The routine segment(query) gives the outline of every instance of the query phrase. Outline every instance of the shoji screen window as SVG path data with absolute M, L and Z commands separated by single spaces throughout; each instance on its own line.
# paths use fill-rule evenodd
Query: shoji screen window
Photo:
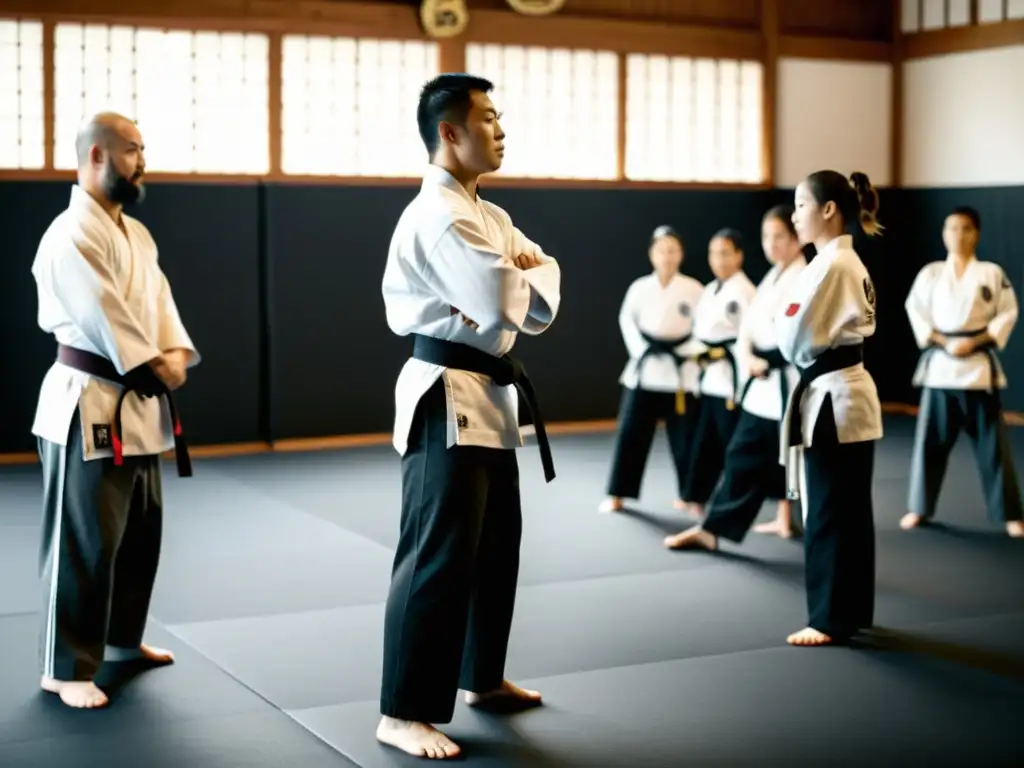
M 282 170 L 288 174 L 387 177 L 420 177 L 429 160 L 417 129 L 416 112 L 419 93 L 424 84 L 439 73 L 438 45 L 432 42 L 296 36 L 288 35 L 282 41 Z
M 634 54 L 627 57 L 626 174 L 628 179 L 673 182 L 711 182 L 756 183 L 762 181 L 762 66 L 760 62 L 701 59 Z
M 44 165 L 44 137 L 42 22 L 0 18 L 0 169 L 41 169 Z
M 78 128 L 85 117 L 100 111 L 115 111 L 137 121 L 145 142 L 148 171 L 195 173 L 263 174 L 269 171 L 268 42 L 266 35 L 256 34 L 183 31 L 99 25 L 58 24 L 55 33 L 55 167 L 65 169 L 76 167 L 74 140 Z
M 500 175 L 517 177 L 595 179 L 615 179 L 618 171 L 618 57 L 612 52 L 513 46 L 468 44 L 466 50 L 466 70 L 494 82 L 495 88 L 490 95 L 502 117 L 501 124 L 507 135 L 505 156 Z

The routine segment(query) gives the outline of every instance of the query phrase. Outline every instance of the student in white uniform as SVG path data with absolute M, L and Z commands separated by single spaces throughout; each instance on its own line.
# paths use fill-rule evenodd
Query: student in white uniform
M 774 319 L 787 296 L 790 287 L 806 264 L 792 221 L 793 209 L 786 204 L 769 209 L 762 222 L 762 248 L 772 267 L 759 284 L 754 298 L 743 317 L 736 348 L 737 361 L 747 377 L 740 398 L 741 415 L 735 431 L 728 445 L 722 482 L 710 500 L 707 516 L 702 524 L 665 538 L 665 546 L 671 549 L 698 548 L 716 550 L 719 537 L 739 543 L 744 539 L 766 499 L 778 499 L 776 520 L 754 529 L 787 538 L 791 536 L 790 503 L 786 498 L 785 471 L 779 464 L 779 427 L 789 392 L 796 382 L 798 373 L 783 358 L 777 346 Z
M 44 482 L 41 570 L 43 586 L 42 687 L 76 709 L 106 706 L 109 698 L 92 682 L 101 662 L 143 658 L 160 664 L 173 662 L 172 653 L 142 644 L 161 546 L 162 500 L 160 454 L 176 447 L 180 475 L 192 474 L 171 392 L 185 382 L 187 369 L 200 359 L 180 318 L 169 284 L 159 265 L 157 247 L 144 224 L 123 213 L 123 205 L 140 201 L 145 168 L 143 140 L 132 120 L 105 112 L 86 122 L 77 136 L 78 184 L 72 188 L 69 206 L 52 222 L 42 238 L 31 270 L 37 286 L 39 326 L 57 340 L 57 358 L 42 383 L 33 429 L 37 437 Z
M 704 507 L 719 481 L 724 464 L 726 450 L 740 416 L 736 405 L 744 380 L 744 373 L 736 358 L 736 342 L 743 317 L 756 292 L 756 287 L 742 270 L 744 254 L 742 236 L 735 230 L 726 228 L 715 234 L 709 244 L 708 262 L 715 279 L 705 286 L 695 313 L 694 336 L 704 349 L 699 358 L 703 368 L 698 380 L 700 401 L 698 422 L 694 439 L 696 448 L 692 453 L 687 480 L 689 511 L 696 518 L 704 517 Z
M 676 508 L 685 508 L 688 459 L 697 420 L 696 391 L 699 369 L 694 357 L 698 349 L 692 341 L 693 316 L 704 287 L 696 280 L 679 272 L 685 256 L 681 238 L 671 227 L 661 226 L 654 231 L 649 251 L 653 272 L 634 281 L 627 291 L 619 312 L 619 324 L 629 359 L 620 377 L 622 388 L 618 429 L 607 492 L 609 497 L 599 508 L 605 512 L 622 510 L 624 499 L 639 499 L 643 475 L 658 421 L 664 420 L 677 478 Z
M 491 82 L 467 75 L 445 73 L 423 86 L 418 107 L 418 124 L 430 161 L 420 191 L 401 215 L 391 241 L 382 287 L 388 325 L 395 335 L 412 338 L 412 355 L 397 378 L 394 445 L 402 457 L 402 505 L 400 535 L 385 613 L 381 715 L 377 739 L 413 755 L 442 760 L 459 754 L 460 748 L 431 724 L 451 722 L 457 689 L 465 689 L 469 705 L 538 704 L 541 696 L 504 680 L 505 659 L 516 593 L 522 520 L 516 448 L 524 444 L 519 427 L 517 389 L 530 405 L 547 481 L 555 476 L 534 393 L 519 364 L 507 356 L 519 333 L 540 334 L 552 324 L 560 304 L 560 265 L 514 226 L 507 212 L 477 196 L 478 177 L 501 167 L 505 136 L 490 98 Z
M 803 500 L 805 523 L 805 575 L 809 618 L 807 627 L 787 637 L 791 645 L 816 646 L 844 642 L 873 623 L 875 579 L 875 546 L 872 494 L 874 443 L 883 436 L 880 402 L 874 380 L 863 365 L 863 344 L 876 330 L 876 295 L 872 279 L 853 246 L 853 233 L 877 234 L 881 228 L 876 219 L 878 196 L 865 173 L 853 173 L 849 180 L 832 170 L 813 173 L 796 188 L 794 222 L 801 244 L 814 244 L 817 255 L 795 280 L 783 309 L 775 316 L 779 349 L 786 360 L 798 368 L 801 376 L 789 399 L 782 426 L 782 458 L 787 468 L 788 491 Z M 803 483 L 794 482 L 799 454 L 803 453 Z
M 985 493 L 989 520 L 1004 527 L 1011 537 L 1024 537 L 1024 511 L 1010 443 L 1003 420 L 1000 392 L 1008 383 L 996 352 L 1004 351 L 1018 317 L 1018 304 L 1012 284 L 999 264 L 978 260 L 975 251 L 980 232 L 980 216 L 974 208 L 964 207 L 955 210 L 946 218 L 942 236 L 948 252 L 947 260 L 927 264 L 918 275 L 904 305 L 916 340 L 923 352 L 913 379 L 914 386 L 923 386 L 913 455 L 907 514 L 901 519 L 901 527 L 909 530 L 932 520 L 950 453 L 962 429 L 972 442 Z

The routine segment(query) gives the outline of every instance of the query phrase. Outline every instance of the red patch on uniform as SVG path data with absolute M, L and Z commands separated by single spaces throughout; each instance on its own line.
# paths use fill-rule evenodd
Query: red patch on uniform
M 785 311 L 785 316 L 789 317 L 793 317 L 799 310 L 801 304 L 795 303 L 791 303 Z

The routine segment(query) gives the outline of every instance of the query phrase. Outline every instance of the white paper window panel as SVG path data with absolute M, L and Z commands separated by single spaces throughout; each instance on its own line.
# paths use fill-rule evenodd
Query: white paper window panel
M 466 48 L 466 69 L 491 81 L 495 87 L 490 96 L 501 116 L 500 123 L 506 135 L 504 162 L 498 174 L 511 177 L 612 180 L 618 175 L 618 56 L 612 52 L 579 49 L 512 46 L 470 43 Z
M 289 174 L 334 176 L 413 177 L 421 175 L 428 161 L 425 147 L 419 135 L 416 118 L 418 98 L 423 85 L 439 73 L 439 50 L 433 42 L 334 37 L 285 35 L 282 41 L 282 120 L 281 155 L 282 170 Z
M 268 41 L 266 35 L 235 32 L 175 31 L 152 28 L 60 23 L 55 28 L 54 165 L 60 169 L 76 168 L 75 136 L 84 119 L 98 112 L 114 111 L 136 121 L 144 140 L 147 171 L 190 173 L 263 174 L 269 171 Z
M 626 174 L 628 179 L 673 182 L 715 182 L 756 183 L 762 181 L 762 104 L 763 66 L 758 62 L 686 58 L 634 54 L 627 57 Z
M 32 20 L 0 19 L 0 169 L 43 169 L 45 161 L 42 23 Z

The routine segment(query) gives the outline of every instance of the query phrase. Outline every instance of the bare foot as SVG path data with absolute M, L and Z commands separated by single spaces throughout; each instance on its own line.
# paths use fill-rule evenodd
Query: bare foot
M 376 732 L 376 737 L 381 743 L 391 746 L 414 756 L 435 759 L 446 759 L 460 755 L 461 749 L 443 733 L 429 724 L 395 719 L 385 716 L 381 721 Z
M 677 499 L 673 502 L 673 506 L 676 510 L 685 512 L 689 510 L 690 503 L 682 499 Z
M 521 688 L 510 682 L 505 680 L 499 688 L 485 693 L 467 692 L 465 698 L 466 703 L 471 706 L 479 706 L 500 700 L 504 702 L 528 705 L 541 704 L 541 694 L 536 691 Z
M 140 654 L 142 658 L 155 663 L 164 664 L 173 664 L 175 660 L 173 652 L 169 650 L 149 646 L 145 644 L 140 644 Z
M 910 530 L 922 525 L 925 519 L 924 516 L 914 513 L 906 513 L 901 519 L 899 523 L 900 527 L 904 530 Z
M 1008 535 L 1013 538 L 1024 538 L 1024 522 L 1020 521 L 1008 521 L 1006 525 L 1006 530 Z
M 788 539 L 792 537 L 792 530 L 789 524 L 777 519 L 769 522 L 759 524 L 753 527 L 754 532 L 763 534 L 776 535 L 784 539 Z
M 104 707 L 109 703 L 108 697 L 91 681 L 60 681 L 44 676 L 41 681 L 41 688 L 45 691 L 57 694 L 66 705 L 75 708 L 84 708 L 88 709 Z
M 808 627 L 800 631 L 792 634 L 787 637 L 787 643 L 796 646 L 822 646 L 832 644 L 832 637 L 812 628 Z
M 623 502 L 620 498 L 612 497 L 605 500 L 599 507 L 599 511 L 603 513 L 608 513 L 621 511 L 623 508 Z
M 690 502 L 688 511 L 690 516 L 695 519 L 700 520 L 704 519 L 705 513 L 704 505 Z
M 708 551 L 715 551 L 718 547 L 717 537 L 698 526 L 695 526 L 675 535 L 666 537 L 664 541 L 664 547 L 675 550 L 684 549 L 704 549 Z

